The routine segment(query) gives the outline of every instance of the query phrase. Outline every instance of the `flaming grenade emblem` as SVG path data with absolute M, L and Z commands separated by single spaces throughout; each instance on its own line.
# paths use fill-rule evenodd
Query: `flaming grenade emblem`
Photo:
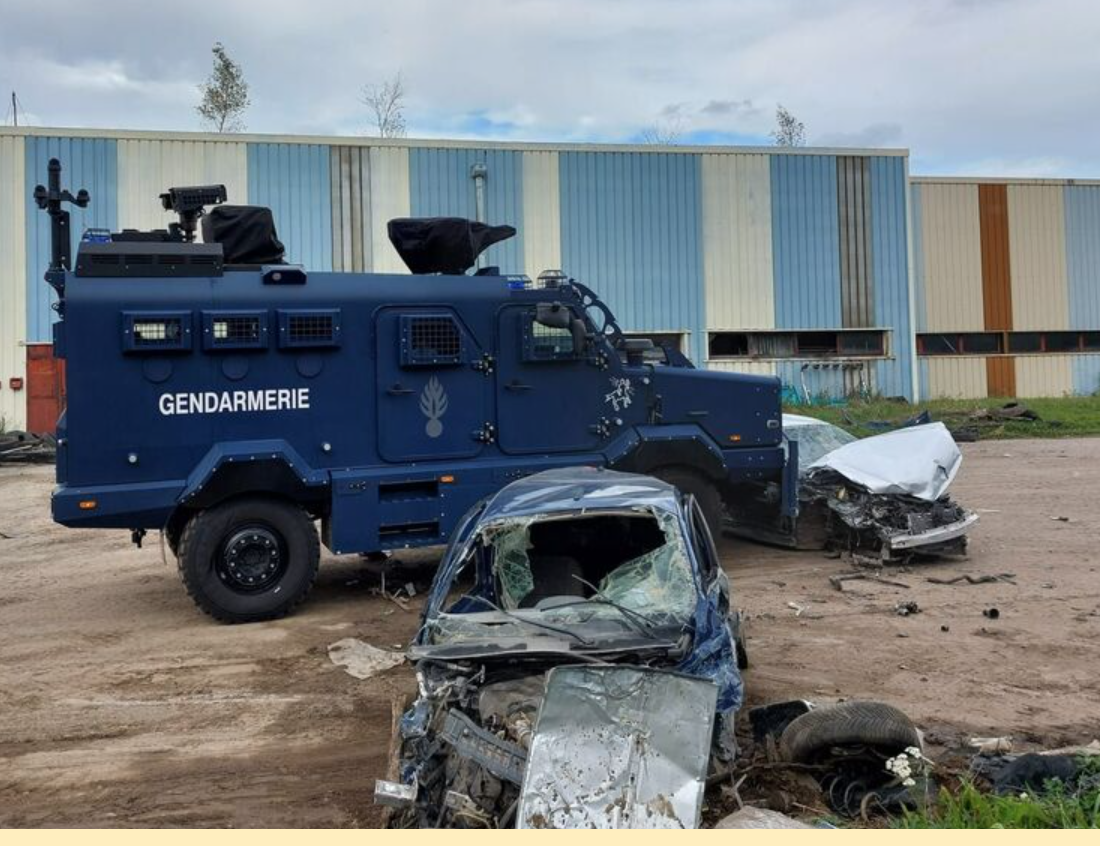
M 427 419 L 424 431 L 429 438 L 438 438 L 443 432 L 442 416 L 446 413 L 448 406 L 448 398 L 442 385 L 436 377 L 432 376 L 420 395 L 419 408 Z

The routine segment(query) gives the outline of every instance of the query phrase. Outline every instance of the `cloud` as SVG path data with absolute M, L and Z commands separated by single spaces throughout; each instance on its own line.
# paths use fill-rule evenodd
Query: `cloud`
M 1065 169 L 1065 175 L 1091 176 L 1099 160 L 1093 142 L 1100 128 L 1100 49 L 1100 5 L 1084 0 L 928 0 L 909 4 L 864 0 L 633 0 L 480 0 L 476 16 L 461 4 L 439 0 L 345 3 L 334 0 L 269 0 L 262 5 L 191 0 L 185 16 L 165 4 L 97 3 L 55 0 L 49 4 L 7 3 L 0 35 L 0 91 L 17 90 L 25 107 L 49 125 L 198 130 L 196 87 L 210 70 L 210 44 L 220 39 L 246 72 L 254 104 L 245 118 L 250 131 L 355 135 L 368 125 L 358 94 L 363 84 L 402 71 L 408 93 L 409 134 L 558 141 L 625 141 L 664 116 L 682 120 L 685 138 L 766 138 L 779 101 L 804 121 L 810 141 L 866 146 L 907 144 L 916 163 L 946 172 L 968 163 L 999 162 Z
M 812 138 L 810 142 L 818 146 L 831 147 L 845 147 L 868 148 L 895 146 L 900 143 L 902 136 L 902 127 L 896 123 L 874 123 L 854 132 L 840 132 L 826 133 Z

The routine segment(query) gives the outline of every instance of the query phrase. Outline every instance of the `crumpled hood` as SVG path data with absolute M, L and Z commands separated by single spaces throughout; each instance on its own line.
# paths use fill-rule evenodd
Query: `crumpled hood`
M 942 496 L 955 478 L 963 458 L 954 439 L 943 423 L 936 423 L 904 428 L 856 441 L 832 451 L 812 464 L 809 469 L 810 474 L 819 469 L 830 469 L 874 494 L 896 494 L 907 495 L 931 502 Z

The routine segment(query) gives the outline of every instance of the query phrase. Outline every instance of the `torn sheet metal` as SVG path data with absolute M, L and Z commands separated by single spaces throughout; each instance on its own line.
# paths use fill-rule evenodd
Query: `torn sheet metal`
M 697 828 L 699 823 L 719 689 L 712 682 L 665 671 L 625 666 L 570 666 L 551 669 L 533 738 L 519 801 L 518 828 Z
M 809 470 L 830 469 L 874 494 L 899 494 L 908 495 L 931 502 L 941 497 L 953 481 L 960 467 L 962 456 L 951 434 L 941 422 L 905 428 L 850 443 L 830 452 L 812 464 Z

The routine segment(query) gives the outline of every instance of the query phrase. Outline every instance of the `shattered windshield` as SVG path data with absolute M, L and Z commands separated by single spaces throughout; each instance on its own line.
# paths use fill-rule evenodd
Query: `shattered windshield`
M 810 465 L 831 452 L 858 439 L 837 426 L 826 423 L 791 424 L 785 421 L 784 430 L 788 438 L 799 443 L 798 465 L 800 474 L 804 474 Z
M 639 509 L 525 516 L 495 520 L 482 526 L 467 551 L 483 575 L 474 591 L 463 596 L 447 611 L 431 622 L 433 644 L 475 639 L 528 637 L 540 633 L 537 626 L 554 626 L 587 634 L 632 632 L 652 635 L 659 628 L 681 626 L 691 618 L 698 598 L 691 563 L 676 515 L 662 511 Z M 540 634 L 553 634 L 553 630 L 544 627 Z

